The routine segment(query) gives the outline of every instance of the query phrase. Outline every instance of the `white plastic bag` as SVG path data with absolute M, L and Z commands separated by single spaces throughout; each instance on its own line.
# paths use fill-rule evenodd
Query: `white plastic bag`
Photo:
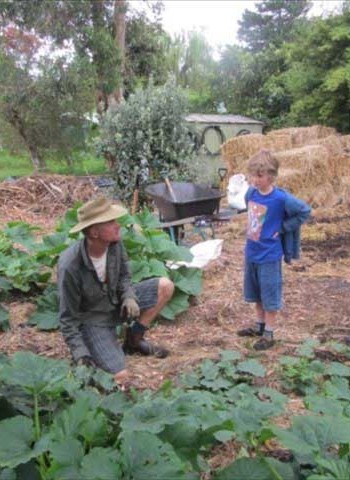
M 249 187 L 249 185 L 244 174 L 236 174 L 231 176 L 228 183 L 227 194 L 227 198 L 229 206 L 240 211 L 246 209 L 245 199 L 244 198 L 247 191 Z
M 190 250 L 193 256 L 191 262 L 167 262 L 167 265 L 172 269 L 176 269 L 184 265 L 188 267 L 197 268 L 203 269 L 209 262 L 217 258 L 221 255 L 222 247 L 223 243 L 223 239 L 214 239 L 198 243 L 192 246 Z

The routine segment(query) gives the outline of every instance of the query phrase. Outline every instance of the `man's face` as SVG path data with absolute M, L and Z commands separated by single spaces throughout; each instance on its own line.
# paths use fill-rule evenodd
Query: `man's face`
M 117 220 L 112 220 L 110 221 L 101 223 L 94 226 L 96 230 L 97 235 L 96 239 L 97 238 L 107 243 L 116 242 L 120 240 L 120 225 L 115 221 Z

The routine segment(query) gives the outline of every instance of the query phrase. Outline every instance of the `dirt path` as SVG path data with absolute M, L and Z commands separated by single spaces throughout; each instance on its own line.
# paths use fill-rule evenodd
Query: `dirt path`
M 284 268 L 285 284 L 284 291 L 285 306 L 280 316 L 277 334 L 278 343 L 275 348 L 267 352 L 256 354 L 252 349 L 252 341 L 238 338 L 234 332 L 247 322 L 255 319 L 253 307 L 244 303 L 242 297 L 242 278 L 245 214 L 234 217 L 230 223 L 217 228 L 217 238 L 224 238 L 223 251 L 221 257 L 207 266 L 204 273 L 204 288 L 202 294 L 194 300 L 189 310 L 173 322 L 161 322 L 154 327 L 149 334 L 153 341 L 163 343 L 171 349 L 171 355 L 163 360 L 152 358 L 128 357 L 128 363 L 135 375 L 136 385 L 141 388 L 158 388 L 166 378 L 173 378 L 186 371 L 205 358 L 216 358 L 222 349 L 235 349 L 251 355 L 255 355 L 272 368 L 278 356 L 292 352 L 299 343 L 312 336 L 322 340 L 339 339 L 350 333 L 350 217 L 346 208 L 320 215 L 315 214 L 303 230 L 303 259 Z M 69 353 L 58 332 L 47 333 L 38 331 L 26 324 L 26 320 L 33 307 L 32 303 L 16 301 L 5 305 L 10 309 L 11 330 L 0 334 L 0 351 L 12 353 L 18 350 L 28 350 L 51 357 L 69 358 Z M 42 214 L 40 220 L 43 225 L 48 219 Z M 6 218 L 6 212 L 0 211 L 0 219 Z

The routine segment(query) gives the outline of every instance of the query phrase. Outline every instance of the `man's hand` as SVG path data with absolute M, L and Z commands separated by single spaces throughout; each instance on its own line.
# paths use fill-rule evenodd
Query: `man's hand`
M 135 318 L 139 317 L 140 313 L 140 309 L 136 301 L 132 298 L 126 298 L 123 302 L 121 306 L 121 312 L 124 317 L 128 318 L 132 317 Z
M 96 367 L 95 363 L 91 357 L 87 356 L 83 356 L 77 360 L 77 366 L 84 366 L 92 368 Z

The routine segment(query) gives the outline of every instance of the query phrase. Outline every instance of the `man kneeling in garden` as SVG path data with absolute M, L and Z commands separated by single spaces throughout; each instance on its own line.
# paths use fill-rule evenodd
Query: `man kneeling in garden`
M 84 204 L 78 211 L 78 223 L 71 229 L 71 233 L 83 232 L 84 238 L 76 242 L 61 254 L 58 265 L 59 311 L 60 328 L 64 338 L 70 349 L 74 360 L 79 364 L 98 367 L 113 374 L 117 384 L 124 385 L 128 382 L 129 375 L 125 365 L 125 354 L 139 353 L 164 358 L 169 354 L 167 350 L 144 339 L 144 335 L 151 322 L 171 298 L 174 290 L 174 284 L 167 278 L 148 279 L 132 286 L 127 256 L 120 237 L 120 226 L 115 219 L 126 214 L 126 210 L 103 197 L 99 197 Z M 132 322 L 127 329 L 123 346 L 119 343 L 116 332 L 117 325 L 132 318 Z

